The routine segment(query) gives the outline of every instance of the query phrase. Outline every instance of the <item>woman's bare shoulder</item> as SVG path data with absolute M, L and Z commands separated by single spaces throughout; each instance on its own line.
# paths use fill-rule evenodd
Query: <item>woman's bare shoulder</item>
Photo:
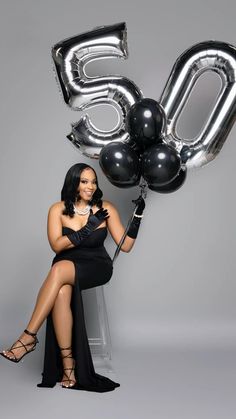
M 110 201 L 106 200 L 103 200 L 103 207 L 108 209 L 111 208 L 109 209 L 114 208 L 115 208 L 114 204 Z
M 49 208 L 49 212 L 58 213 L 56 212 L 62 211 L 62 210 L 64 207 L 64 201 L 60 201 L 53 203 Z
M 103 200 L 103 208 L 104 208 L 111 212 L 111 211 L 115 212 L 113 211 L 117 211 L 117 210 L 115 206 L 111 201 Z

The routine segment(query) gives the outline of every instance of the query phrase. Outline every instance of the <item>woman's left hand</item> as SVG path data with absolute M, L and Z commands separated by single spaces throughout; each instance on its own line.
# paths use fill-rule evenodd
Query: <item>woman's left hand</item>
M 145 208 L 145 202 L 141 194 L 136 200 L 132 200 L 132 202 L 134 202 L 137 207 L 135 211 L 135 214 L 140 215 L 142 215 Z

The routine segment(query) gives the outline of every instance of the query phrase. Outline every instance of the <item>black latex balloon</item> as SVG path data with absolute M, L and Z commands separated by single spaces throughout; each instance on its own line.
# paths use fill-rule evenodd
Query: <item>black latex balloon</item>
M 178 174 L 180 170 L 181 166 L 181 161 L 180 157 L 173 148 L 170 147 L 163 143 L 149 147 L 143 154 L 142 157 L 142 173 L 145 180 L 154 187 L 158 187 L 166 184 L 172 181 Z
M 176 191 L 182 186 L 186 179 L 187 171 L 186 169 L 181 169 L 178 175 L 170 182 L 162 186 L 154 186 L 150 184 L 148 186 L 150 190 L 160 193 L 171 193 Z
M 161 141 L 161 137 L 165 131 L 166 125 L 166 118 L 165 113 L 162 107 L 154 99 L 144 98 L 134 104 L 130 109 L 127 115 L 126 122 L 126 128 L 130 135 L 131 139 L 135 141 L 141 150 L 144 151 L 148 147 Z
M 129 147 L 133 148 L 132 149 L 139 158 L 140 162 L 141 161 L 141 157 L 143 153 L 143 150 L 141 150 L 137 143 L 131 139 L 130 139 L 129 143 Z
M 113 141 L 108 144 L 102 148 L 100 152 L 99 159 L 99 163 L 104 173 L 110 182 L 114 185 L 121 188 L 127 188 L 135 186 L 138 184 L 141 176 L 141 165 L 138 157 L 134 150 L 127 144 L 117 141 Z

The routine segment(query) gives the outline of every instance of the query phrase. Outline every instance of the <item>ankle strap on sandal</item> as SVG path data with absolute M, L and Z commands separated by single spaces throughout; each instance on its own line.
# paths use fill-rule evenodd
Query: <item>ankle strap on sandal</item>
M 62 357 L 62 359 L 68 358 L 72 358 L 72 347 L 69 347 L 65 348 L 60 348 L 60 351 L 67 350 L 71 351 L 69 353 L 65 355 L 61 355 Z
M 25 328 L 24 333 L 25 333 L 34 337 L 35 337 L 37 333 L 33 333 L 29 331 L 26 329 Z

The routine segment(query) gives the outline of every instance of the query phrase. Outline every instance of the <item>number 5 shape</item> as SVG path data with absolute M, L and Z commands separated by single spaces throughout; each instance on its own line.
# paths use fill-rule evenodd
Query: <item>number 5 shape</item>
M 124 59 L 128 57 L 126 36 L 126 27 L 125 23 L 121 23 L 111 26 L 104 26 L 57 43 L 52 49 L 52 55 L 55 65 L 56 71 L 65 102 L 74 110 L 83 110 L 96 105 L 103 104 L 109 104 L 115 107 L 119 116 L 119 120 L 117 126 L 109 131 L 103 131 L 98 129 L 92 124 L 88 115 L 83 116 L 77 124 L 72 125 L 72 132 L 68 137 L 82 152 L 85 155 L 92 158 L 98 158 L 102 147 L 112 141 L 124 141 L 129 142 L 129 136 L 125 128 L 125 120 L 130 107 L 143 96 L 138 87 L 130 80 L 121 76 L 107 76 L 89 77 L 85 71 L 85 67 L 89 62 L 100 59 L 115 58 L 122 58 Z

